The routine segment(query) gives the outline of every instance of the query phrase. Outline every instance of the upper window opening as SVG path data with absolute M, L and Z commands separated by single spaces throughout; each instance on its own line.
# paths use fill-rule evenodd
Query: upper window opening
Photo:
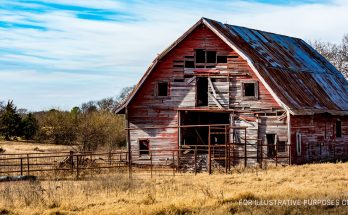
M 207 58 L 207 63 L 216 63 L 216 51 L 208 51 L 206 52 Z
M 258 96 L 258 87 L 257 82 L 252 82 L 250 83 L 246 82 L 248 83 L 243 83 L 242 90 L 244 98 L 245 97 L 253 98 L 257 98 Z
M 196 59 L 196 63 L 205 63 L 205 50 L 201 49 L 197 49 L 196 52 L 196 56 L 195 54 Z
M 336 137 L 342 137 L 342 129 L 341 122 L 342 121 L 338 120 L 336 122 Z
M 157 94 L 155 95 L 162 97 L 168 96 L 168 92 L 169 84 L 168 82 L 158 82 L 157 85 Z
M 194 68 L 195 66 L 194 61 L 192 60 L 186 60 L 185 63 L 185 68 Z
M 217 56 L 217 63 L 227 63 L 227 56 Z

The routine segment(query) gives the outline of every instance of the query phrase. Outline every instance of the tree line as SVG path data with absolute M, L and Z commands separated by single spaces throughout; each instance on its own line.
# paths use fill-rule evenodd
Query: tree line
M 124 128 L 124 115 L 115 115 L 115 111 L 120 103 L 128 94 L 132 89 L 132 87 L 126 87 L 121 91 L 120 95 L 114 98 L 107 98 L 97 101 L 89 101 L 73 108 L 69 111 L 54 109 L 30 113 L 22 109 L 18 110 L 12 101 L 8 101 L 7 104 L 0 102 L 0 135 L 6 140 L 17 140 L 19 139 L 32 140 L 37 142 L 70 145 L 80 151 L 93 151 L 103 147 L 109 150 L 125 146 L 126 138 Z
M 348 78 L 348 34 L 345 34 L 342 39 L 340 43 L 337 44 L 328 42 L 318 41 L 319 40 L 309 42 L 311 46 L 312 46 L 322 55 L 328 60 L 344 75 L 347 80 Z

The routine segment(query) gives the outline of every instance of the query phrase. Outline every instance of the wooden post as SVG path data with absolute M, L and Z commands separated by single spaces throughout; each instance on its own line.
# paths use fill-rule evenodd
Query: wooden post
M 22 177 L 23 174 L 23 159 L 21 156 L 20 161 L 20 173 Z
M 180 153 L 181 155 L 180 148 L 177 155 L 177 172 L 180 172 Z
M 228 164 L 229 172 L 231 169 L 231 144 L 230 133 L 231 129 L 229 126 L 228 131 L 228 137 L 229 147 L 228 151 L 229 153 L 228 157 L 229 155 L 228 159 L 229 158 Z M 232 141 L 234 140 L 232 137 Z M 232 152 L 233 154 L 233 149 Z M 233 132 L 233 129 L 232 130 Z
M 197 174 L 197 145 L 195 146 L 194 157 L 194 170 L 196 176 Z
M 70 151 L 70 156 L 71 170 L 72 175 L 74 172 L 74 162 L 73 158 L 74 154 L 73 156 L 74 152 L 72 151 Z
M 173 170 L 173 176 L 175 176 L 175 169 L 176 171 L 175 162 L 175 151 L 172 151 L 172 156 L 173 164 L 172 162 Z M 180 150 L 180 149 L 179 148 L 179 150 Z
M 227 127 L 225 124 L 225 172 L 227 175 L 228 171 L 228 153 L 227 149 L 228 151 L 227 144 Z
M 247 141 L 246 128 L 243 129 L 245 130 L 244 138 L 245 142 L 244 140 L 245 143 L 244 150 L 244 166 L 246 169 L 247 163 Z
M 29 154 L 27 154 L 27 175 L 30 175 L 30 169 L 29 158 Z
M 128 165 L 128 175 L 130 180 L 132 177 L 132 162 L 130 158 L 129 159 L 130 155 L 129 152 L 130 154 L 129 150 L 126 155 L 127 155 Z
M 79 155 L 76 155 L 76 177 L 78 180 L 79 176 Z
M 208 129 L 208 173 L 210 174 L 212 173 L 211 168 L 211 133 L 210 135 L 211 131 L 210 130 L 211 128 L 209 124 Z
M 260 149 L 261 153 L 261 158 L 260 167 L 262 170 L 263 164 L 263 144 L 262 140 L 259 140 L 259 142 L 261 146 L 261 151 Z
M 152 151 L 150 151 L 150 167 L 151 175 L 151 179 L 153 176 L 153 162 L 152 155 Z

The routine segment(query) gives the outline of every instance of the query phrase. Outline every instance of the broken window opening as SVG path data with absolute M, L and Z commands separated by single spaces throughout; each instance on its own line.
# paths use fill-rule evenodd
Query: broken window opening
M 227 56 L 217 56 L 217 63 L 227 63 Z
M 207 56 L 207 61 L 205 62 L 210 63 L 216 63 L 216 51 L 206 51 L 206 56 L 207 54 L 206 58 Z
M 149 151 L 149 145 L 150 141 L 147 139 L 139 139 L 139 155 L 142 156 L 148 155 L 150 154 Z
M 255 84 L 253 83 L 244 83 L 244 96 L 249 97 L 255 97 Z
M 185 60 L 185 68 L 195 68 L 195 64 L 194 61 L 190 60 Z
M 169 83 L 167 82 L 158 82 L 157 85 L 157 90 L 156 95 L 159 97 L 165 97 L 169 95 L 168 90 L 169 87 Z
M 341 121 L 339 120 L 336 121 L 336 127 L 335 125 L 336 129 L 336 137 L 342 137 L 342 130 Z
M 205 63 L 205 50 L 201 49 L 196 49 L 195 52 L 195 57 L 196 63 Z
M 255 81 L 251 82 L 248 82 L 242 83 L 242 96 L 246 99 L 258 99 L 258 83 Z
M 199 77 L 198 79 L 197 77 L 196 92 L 196 106 L 208 106 L 208 81 L 207 77 Z
M 267 144 L 267 156 L 271 158 L 275 156 L 276 154 L 276 134 L 266 134 Z

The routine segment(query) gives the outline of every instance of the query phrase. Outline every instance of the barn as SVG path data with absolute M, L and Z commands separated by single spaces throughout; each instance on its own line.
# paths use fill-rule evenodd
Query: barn
M 154 60 L 132 92 L 117 110 L 117 114 L 125 114 L 128 149 L 130 154 L 129 159 L 131 163 L 146 163 L 150 160 L 155 163 L 180 162 L 180 159 L 188 159 L 206 155 L 209 163 L 217 163 L 227 167 L 238 164 L 250 165 L 268 162 L 286 164 L 300 164 L 312 162 L 343 160 L 348 159 L 348 82 L 339 71 L 309 45 L 301 39 L 223 23 L 206 18 L 202 18 L 159 55 Z

